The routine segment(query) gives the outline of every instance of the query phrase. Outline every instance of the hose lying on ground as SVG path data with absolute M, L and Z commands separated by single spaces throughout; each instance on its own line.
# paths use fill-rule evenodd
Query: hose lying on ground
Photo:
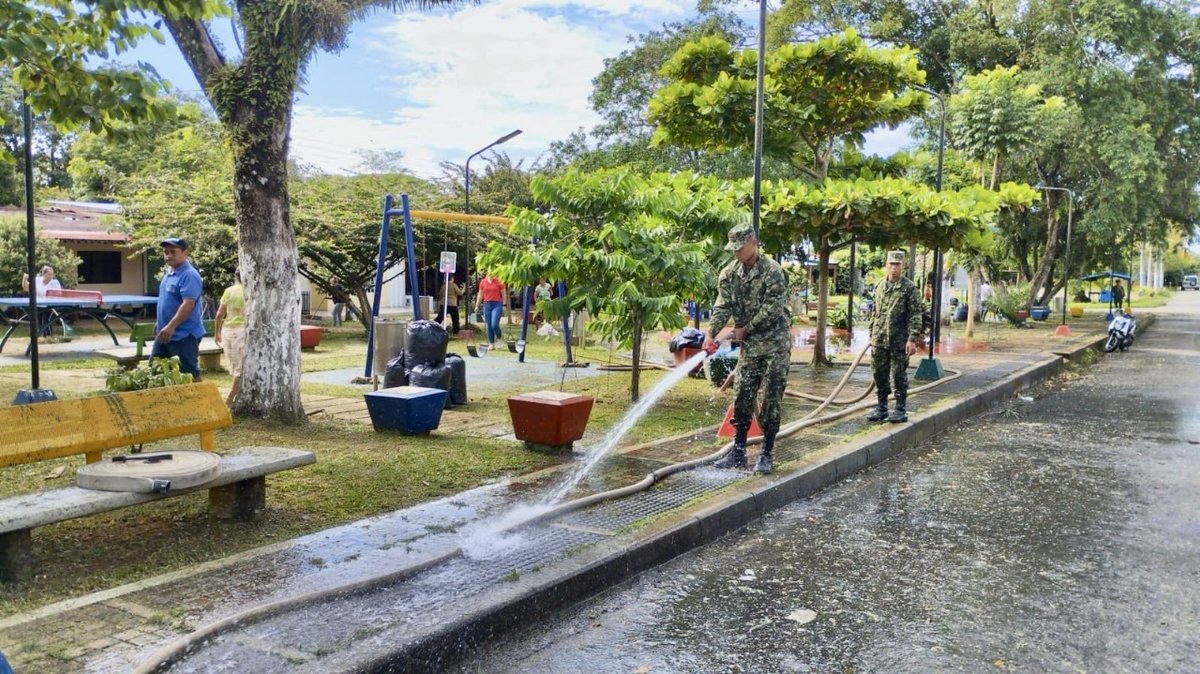
M 134 674 L 149 674 L 166 670 L 182 656 L 204 640 L 214 637 L 234 627 L 254 623 L 290 610 L 296 610 L 316 603 L 366 592 L 416 575 L 421 572 L 447 562 L 464 554 L 464 549 L 460 547 L 425 559 L 392 572 L 346 585 L 317 591 L 249 608 L 217 621 L 203 626 L 160 649 L 133 669 Z M 649 488 L 669 476 L 690 469 L 710 464 L 726 455 L 735 445 L 730 441 L 714 452 L 703 457 L 662 467 L 652 472 L 633 484 L 570 501 L 498 531 L 504 533 L 551 520 L 598 503 L 625 497 Z M 781 427 L 776 438 L 786 438 L 809 426 L 841 418 L 871 406 L 860 403 L 821 417 L 816 416 L 839 395 L 866 353 L 865 348 L 856 358 L 838 384 L 822 404 L 799 420 Z M 961 376 L 961 372 L 947 369 L 948 376 L 927 384 L 910 389 L 909 393 L 918 393 Z M 747 445 L 760 444 L 762 437 L 748 438 Z

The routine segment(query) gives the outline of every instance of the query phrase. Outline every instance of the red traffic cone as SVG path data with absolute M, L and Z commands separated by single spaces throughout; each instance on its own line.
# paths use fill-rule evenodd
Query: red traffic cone
M 731 404 L 728 409 L 724 419 L 717 433 L 717 438 L 732 438 L 735 434 L 735 430 L 731 423 L 735 407 Z M 757 421 L 756 416 L 752 416 L 752 420 L 751 425 L 748 431 L 748 438 L 760 437 L 764 434 Z

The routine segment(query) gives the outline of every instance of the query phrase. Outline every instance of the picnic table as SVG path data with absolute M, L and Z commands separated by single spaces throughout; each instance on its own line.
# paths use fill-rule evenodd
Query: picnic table
M 105 295 L 98 291 L 60 290 L 49 290 L 46 297 L 36 298 L 36 309 L 45 315 L 45 321 L 39 314 L 39 323 L 50 325 L 57 321 L 65 326 L 67 315 L 82 314 L 97 320 L 113 339 L 114 345 L 120 345 L 119 339 L 108 322 L 115 317 L 132 330 L 135 324 L 119 311 L 123 307 L 131 309 L 157 305 L 157 296 L 133 295 Z M 0 311 L 9 325 L 0 339 L 0 353 L 10 336 L 20 327 L 30 323 L 29 297 L 0 297 Z

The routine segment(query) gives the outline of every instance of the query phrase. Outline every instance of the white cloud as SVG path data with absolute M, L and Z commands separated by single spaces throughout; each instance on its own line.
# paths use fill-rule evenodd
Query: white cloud
M 588 102 L 593 78 L 601 72 L 604 58 L 615 55 L 627 47 L 626 36 L 691 14 L 691 3 L 673 0 L 503 0 L 441 13 L 406 13 L 390 16 L 380 26 L 351 39 L 359 60 L 349 67 L 370 67 L 374 110 L 327 109 L 312 99 L 298 107 L 293 127 L 293 156 L 335 171 L 356 167 L 355 147 L 404 151 L 407 165 L 420 176 L 436 175 L 438 161 L 463 162 L 469 154 L 517 127 L 525 132 L 501 148 L 513 157 L 531 160 L 548 150 L 550 142 L 563 139 L 578 127 L 589 128 L 598 121 Z M 388 113 L 380 108 L 386 102 L 395 102 Z

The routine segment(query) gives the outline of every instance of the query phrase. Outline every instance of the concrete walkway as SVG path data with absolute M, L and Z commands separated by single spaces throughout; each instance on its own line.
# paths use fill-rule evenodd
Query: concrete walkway
M 503 513 L 536 497 L 561 479 L 566 466 L 248 552 L 181 571 L 0 619 L 0 647 L 19 672 L 124 672 L 182 634 L 251 607 L 386 574 L 453 549 L 467 552 L 446 564 L 384 588 L 254 623 L 204 645 L 179 671 L 300 672 L 369 671 L 440 671 L 464 650 L 474 649 L 530 612 L 540 614 L 561 607 L 732 530 L 774 508 L 825 487 L 1061 371 L 1065 360 L 1093 347 L 1103 334 L 1094 332 L 1029 347 L 945 354 L 942 365 L 963 375 L 910 399 L 911 424 L 869 425 L 859 413 L 803 431 L 778 443 L 776 473 L 768 477 L 704 468 L 673 476 L 651 489 L 619 501 L 598 505 L 499 541 L 490 536 Z M 583 482 L 572 497 L 627 484 L 668 463 L 701 455 L 691 446 L 696 437 L 711 438 L 712 429 L 701 429 L 696 436 L 674 438 L 627 449 L 606 461 L 603 469 Z M 831 375 L 795 367 L 791 390 L 829 391 Z M 784 423 L 814 409 L 815 403 L 788 401 Z M 863 390 L 870 372 L 861 368 L 851 376 L 851 390 Z

